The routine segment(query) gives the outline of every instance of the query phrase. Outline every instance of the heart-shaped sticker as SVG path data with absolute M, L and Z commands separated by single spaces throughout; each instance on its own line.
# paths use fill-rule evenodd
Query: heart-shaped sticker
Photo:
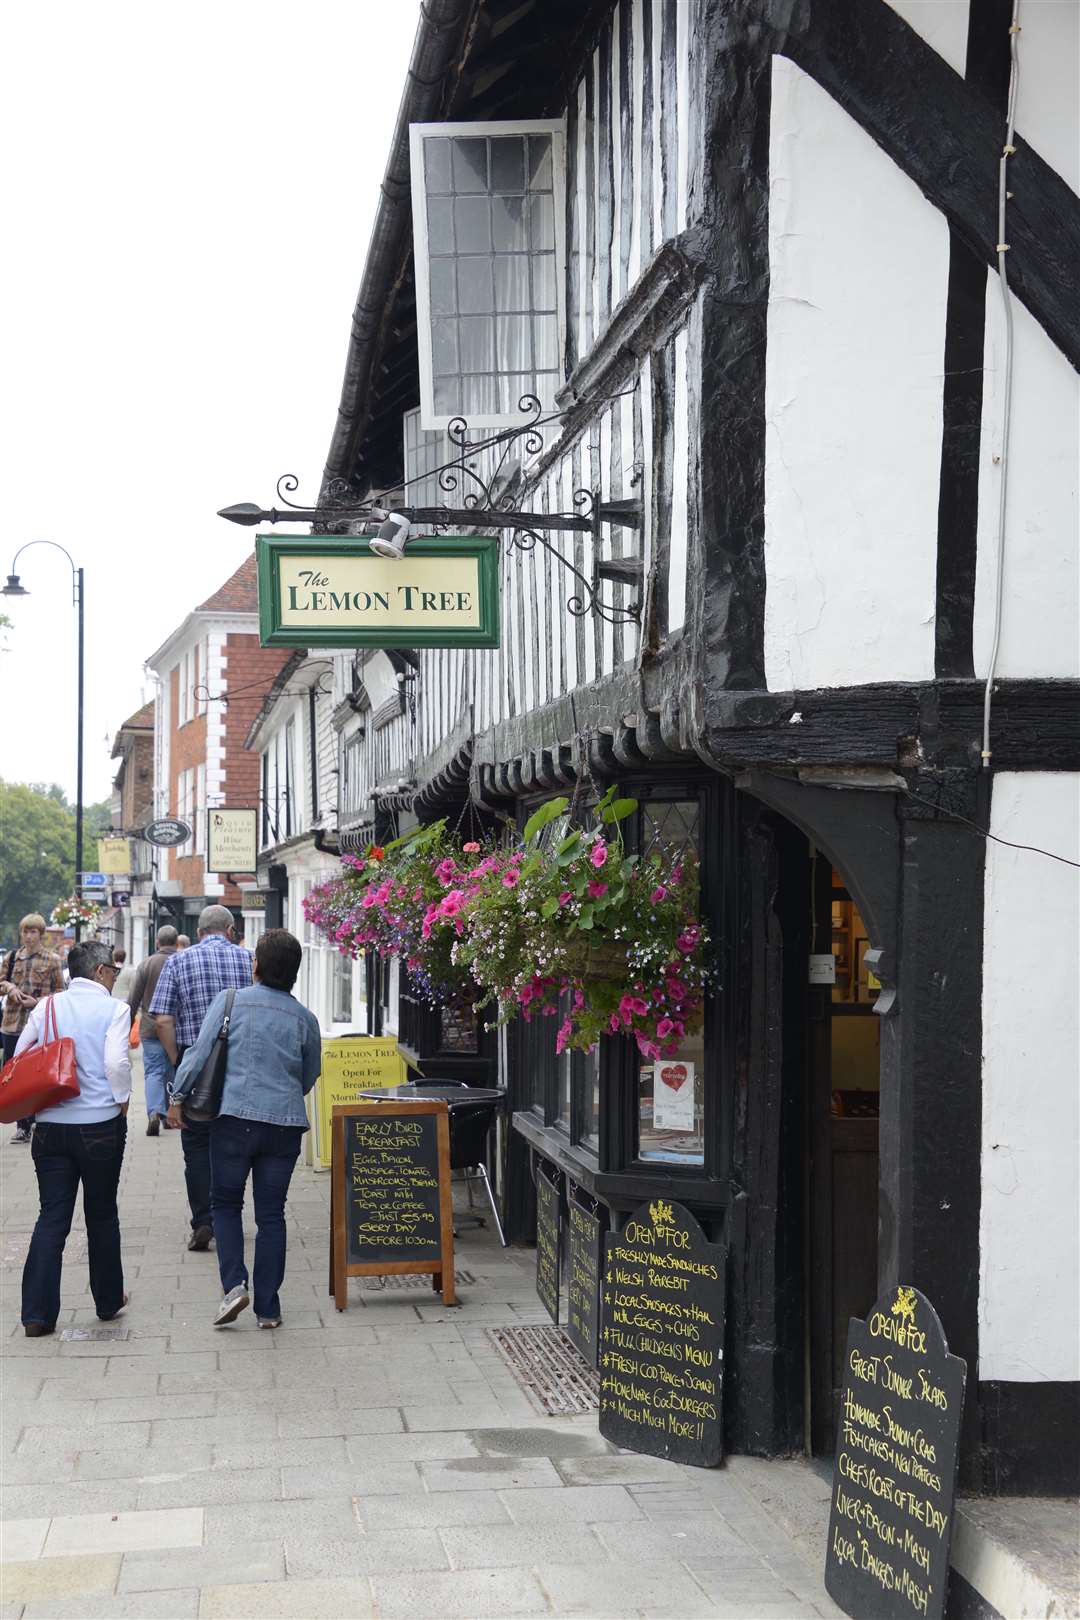
M 664 1066 L 661 1070 L 661 1078 L 664 1084 L 677 1093 L 688 1080 L 688 1071 L 686 1065 L 680 1063 Z

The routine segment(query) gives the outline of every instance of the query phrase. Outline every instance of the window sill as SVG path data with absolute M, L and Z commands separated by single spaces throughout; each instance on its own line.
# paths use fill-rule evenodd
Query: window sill
M 642 1163 L 619 1172 L 599 1172 L 595 1155 L 582 1148 L 571 1144 L 563 1131 L 544 1124 L 529 1112 L 514 1112 L 512 1126 L 536 1151 L 563 1170 L 581 1187 L 611 1207 L 628 1210 L 656 1195 L 661 1188 L 692 1209 L 717 1209 L 726 1207 L 731 1202 L 731 1188 L 728 1179 L 712 1179 L 661 1163 L 649 1168 Z

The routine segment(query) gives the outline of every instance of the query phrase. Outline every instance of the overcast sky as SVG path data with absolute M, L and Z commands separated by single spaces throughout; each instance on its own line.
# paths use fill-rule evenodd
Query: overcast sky
M 0 118 L 5 170 L 5 249 L 0 267 L 3 575 L 19 545 L 37 538 L 60 542 L 86 570 L 86 801 L 110 792 L 112 739 L 122 721 L 152 695 L 143 660 L 244 560 L 253 535 L 215 517 L 217 508 L 243 499 L 271 505 L 277 475 L 295 471 L 304 497 L 314 497 L 332 434 L 352 312 L 419 11 L 414 0 L 195 0 L 180 9 L 131 0 L 28 0 L 6 8 L 0 41 Z M 18 565 L 30 598 L 0 603 L 13 621 L 0 662 L 3 726 L 0 773 L 8 781 L 58 781 L 74 797 L 76 656 L 69 567 L 60 553 L 36 546 Z

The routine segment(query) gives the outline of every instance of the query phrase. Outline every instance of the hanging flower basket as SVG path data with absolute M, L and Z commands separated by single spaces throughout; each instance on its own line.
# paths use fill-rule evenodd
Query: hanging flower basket
M 304 900 L 307 918 L 349 956 L 372 949 L 398 956 L 413 993 L 433 1006 L 467 1000 L 475 1007 L 497 1006 L 500 1025 L 515 1017 L 558 1016 L 557 1048 L 592 1049 L 601 1034 L 631 1034 L 645 1057 L 669 1057 L 702 1025 L 708 940 L 698 917 L 698 873 L 693 852 L 652 852 L 644 862 L 625 849 L 620 826 L 638 807 L 611 787 L 595 807 L 596 829 L 567 828 L 568 801 L 561 797 L 541 807 L 527 822 L 521 838 L 462 841 L 441 822 L 359 856 L 343 856 L 344 871 Z
M 93 901 L 82 900 L 77 894 L 57 902 L 51 914 L 50 921 L 54 926 L 66 928 L 77 924 L 82 927 L 90 927 L 96 924 L 101 914 L 101 907 Z

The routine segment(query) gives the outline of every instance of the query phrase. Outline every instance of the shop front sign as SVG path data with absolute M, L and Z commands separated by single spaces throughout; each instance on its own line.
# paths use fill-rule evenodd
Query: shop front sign
M 496 537 L 473 535 L 459 538 L 427 537 L 410 540 L 403 556 L 394 559 L 373 554 L 365 538 L 328 539 L 324 537 L 261 536 L 257 539 L 260 639 L 263 646 L 314 647 L 494 648 L 499 645 L 498 545 Z
M 207 870 L 220 873 L 254 872 L 257 860 L 257 810 L 253 808 L 216 808 L 208 811 L 207 846 Z

